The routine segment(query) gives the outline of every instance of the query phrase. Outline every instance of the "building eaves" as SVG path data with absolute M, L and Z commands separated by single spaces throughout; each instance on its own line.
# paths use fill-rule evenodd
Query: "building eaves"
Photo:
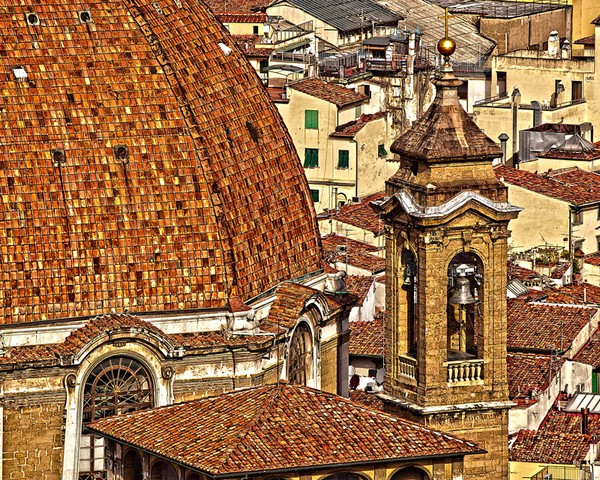
M 254 472 L 271 472 L 340 465 L 349 463 L 364 464 L 443 456 L 461 456 L 483 452 L 474 444 L 354 403 L 344 398 L 302 386 L 280 383 L 235 392 L 214 397 L 102 419 L 88 426 L 91 431 L 215 476 L 237 476 Z
M 290 83 L 287 88 L 299 91 L 306 94 L 334 104 L 339 108 L 345 107 L 354 104 L 364 103 L 368 98 L 367 96 L 336 84 L 333 84 L 313 77 L 309 77 Z

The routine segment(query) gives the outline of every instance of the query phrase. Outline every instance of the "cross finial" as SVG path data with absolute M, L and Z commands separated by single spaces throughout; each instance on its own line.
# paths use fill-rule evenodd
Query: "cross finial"
M 444 15 L 439 17 L 440 18 L 444 18 L 445 20 L 445 38 L 449 38 L 449 19 L 451 18 L 455 18 L 455 16 L 451 15 L 449 15 L 449 10 L 447 6 L 444 10 L 445 10 L 445 14 Z

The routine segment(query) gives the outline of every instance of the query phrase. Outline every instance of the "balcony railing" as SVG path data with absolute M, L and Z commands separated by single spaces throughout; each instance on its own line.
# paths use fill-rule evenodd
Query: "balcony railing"
M 466 360 L 446 362 L 444 365 L 447 367 L 447 382 L 450 383 L 478 382 L 483 380 L 483 368 L 484 362 L 480 359 L 475 359 L 471 360 Z
M 417 368 L 417 360 L 411 357 L 401 355 L 399 356 L 400 362 L 400 375 L 407 377 L 413 380 L 416 380 Z

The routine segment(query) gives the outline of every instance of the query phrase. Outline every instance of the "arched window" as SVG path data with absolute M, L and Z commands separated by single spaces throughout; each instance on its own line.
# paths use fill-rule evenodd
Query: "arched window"
M 123 460 L 123 480 L 143 480 L 143 476 L 141 459 L 137 452 L 130 450 L 125 456 Z
M 480 303 L 483 292 L 483 270 L 480 259 L 474 254 L 465 252 L 455 256 L 450 263 L 448 271 L 449 281 L 447 310 L 448 360 L 464 360 L 477 358 L 482 354 L 482 350 L 479 339 L 482 338 L 482 324 Z
M 429 480 L 429 475 L 423 470 L 419 468 L 415 467 L 408 467 L 398 471 L 393 475 L 391 480 Z
M 362 476 L 358 474 L 350 472 L 339 472 L 334 474 L 333 474 L 326 477 L 322 480 L 367 480 Z
M 152 465 L 150 480 L 178 480 L 178 475 L 174 468 L 170 463 L 162 461 L 157 462 Z
M 152 407 L 154 403 L 152 382 L 148 371 L 136 360 L 126 357 L 111 357 L 96 365 L 87 378 L 84 389 L 83 404 L 82 434 L 80 447 L 79 476 L 80 480 L 86 480 L 100 477 L 105 470 L 106 448 L 104 438 L 95 436 L 87 432 L 86 425 L 95 420 L 114 415 L 136 411 Z
M 417 297 L 417 266 L 416 257 L 410 249 L 404 248 L 402 252 L 401 261 L 403 272 L 402 288 L 406 292 L 407 318 L 408 322 L 407 329 L 407 338 L 408 354 L 417 359 L 417 350 L 418 344 L 417 340 L 418 324 L 418 319 L 416 311 Z
M 313 344 L 311 331 L 306 322 L 301 322 L 297 327 L 290 343 L 290 348 L 288 360 L 288 382 L 303 385 L 307 385 L 312 378 L 313 368 Z

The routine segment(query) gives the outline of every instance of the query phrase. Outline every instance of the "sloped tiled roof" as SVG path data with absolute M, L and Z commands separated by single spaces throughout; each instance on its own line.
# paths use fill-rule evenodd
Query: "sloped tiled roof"
M 266 13 L 262 12 L 251 13 L 237 12 L 224 12 L 216 11 L 214 13 L 217 19 L 223 23 L 265 23 L 267 19 Z
M 362 114 L 360 118 L 349 122 L 340 126 L 336 127 L 335 131 L 330 134 L 330 136 L 335 137 L 348 137 L 353 138 L 362 128 L 370 122 L 386 117 L 386 112 L 379 112 L 374 114 Z
M 203 3 L 182 0 L 180 9 L 173 1 L 156 7 L 151 2 L 91 0 L 84 5 L 91 13 L 93 23 L 81 24 L 76 16 L 82 4 L 68 0 L 48 0 L 32 6 L 16 0 L 7 1 L 0 19 L 0 54 L 5 71 L 0 107 L 3 129 L 0 135 L 0 190 L 4 199 L 0 212 L 0 271 L 3 283 L 0 289 L 0 324 L 103 314 L 114 309 L 136 312 L 225 307 L 231 294 L 249 299 L 285 280 L 319 270 L 321 255 L 315 217 L 306 178 L 285 126 L 251 66 Z M 41 24 L 27 25 L 25 13 L 35 9 Z M 22 66 L 27 78 L 17 78 L 12 66 Z
M 236 13 L 256 13 L 264 10 L 271 2 L 271 0 L 237 0 L 233 2 L 230 0 L 205 0 L 204 2 L 212 11 L 217 12 L 225 13 L 229 12 L 233 14 Z
M 600 16 L 597 17 L 593 20 L 592 20 L 591 24 L 600 25 Z
M 383 358 L 384 352 L 384 341 L 383 320 L 380 316 L 371 321 L 362 321 L 350 322 L 350 334 L 349 351 L 350 355 L 363 356 L 374 356 Z
M 354 403 L 344 398 L 305 387 L 281 383 L 239 391 L 210 398 L 103 419 L 90 425 L 90 430 L 213 475 L 314 467 L 433 456 L 460 456 L 481 451 L 476 445 Z
M 256 44 L 260 42 L 262 37 L 258 35 L 232 35 L 233 40 L 234 40 L 242 52 L 248 57 L 258 57 L 267 58 L 272 54 L 273 50 L 269 48 L 257 47 Z
M 370 26 L 372 21 L 377 25 L 397 25 L 398 21 L 403 19 L 403 17 L 382 6 L 371 0 L 277 0 L 271 5 L 277 5 L 283 3 L 288 3 L 304 11 L 330 25 L 342 32 L 347 32 L 358 31 L 365 27 L 365 20 Z
M 362 305 L 373 285 L 374 277 L 370 276 L 358 275 L 347 275 L 345 278 L 347 290 L 353 294 L 357 299 L 357 306 L 362 306 Z
M 599 252 L 595 252 L 585 255 L 584 260 L 585 263 L 596 266 L 600 266 L 600 250 Z
M 590 365 L 595 368 L 600 367 L 600 329 L 597 329 L 586 344 L 581 348 L 573 358 L 573 360 L 579 362 Z
M 384 232 L 384 224 L 377 213 L 371 207 L 370 202 L 381 199 L 385 196 L 385 192 L 380 192 L 361 198 L 359 202 L 348 203 L 340 207 L 338 211 L 330 211 L 330 215 L 336 220 L 371 232 L 378 235 Z
M 314 77 L 308 77 L 289 84 L 288 88 L 299 91 L 306 94 L 333 104 L 340 108 L 357 103 L 365 102 L 367 98 L 364 94 L 356 92 L 352 90 L 333 83 L 329 83 Z
M 591 35 L 591 36 L 584 37 L 573 42 L 574 44 L 591 45 L 595 45 L 595 35 Z
M 350 265 L 367 271 L 372 274 L 378 273 L 385 270 L 386 263 L 385 258 L 374 254 L 378 249 L 372 245 L 335 234 L 330 234 L 322 237 L 323 251 L 324 256 L 327 262 L 332 263 L 341 263 Z M 337 248 L 342 246 L 344 250 Z
M 580 462 L 585 459 L 589 451 L 589 437 L 578 433 L 570 433 L 527 430 L 520 430 L 516 435 L 511 444 L 509 452 L 509 459 L 513 462 L 526 462 L 556 464 L 572 464 L 575 462 Z
M 289 329 L 295 326 L 304 308 L 307 301 L 313 297 L 319 295 L 320 292 L 312 288 L 294 283 L 286 282 L 277 287 L 275 292 L 276 298 L 271 307 L 267 318 L 265 321 L 273 326 L 277 326 Z
M 351 390 L 349 393 L 350 400 L 358 404 L 371 408 L 375 410 L 384 411 L 384 402 L 376 395 L 368 393 L 363 390 Z
M 600 201 L 600 176 L 592 172 L 586 172 L 576 167 L 552 171 L 542 175 L 506 166 L 497 166 L 495 170 L 497 177 L 502 179 L 507 183 L 521 187 L 543 195 L 565 201 L 575 205 L 579 205 L 591 202 Z
M 436 86 L 436 95 L 433 102 L 426 112 L 414 124 L 410 129 L 394 141 L 391 150 L 402 158 L 410 161 L 416 160 L 431 164 L 447 162 L 486 161 L 491 161 L 501 156 L 500 147 L 483 132 L 475 123 L 460 104 L 457 95 L 457 88 L 461 82 L 456 79 L 452 71 L 439 74 L 434 82 Z
M 508 348 L 525 349 L 563 350 L 567 349 L 576 336 L 597 312 L 597 308 L 584 306 L 548 304 L 528 301 L 521 299 L 508 299 Z
M 511 400 L 517 400 L 521 398 L 530 398 L 532 391 L 536 390 L 541 393 L 547 388 L 550 382 L 555 376 L 564 362 L 564 358 L 557 358 L 550 355 L 531 354 L 521 353 L 507 353 L 507 369 L 509 389 L 509 396 Z

